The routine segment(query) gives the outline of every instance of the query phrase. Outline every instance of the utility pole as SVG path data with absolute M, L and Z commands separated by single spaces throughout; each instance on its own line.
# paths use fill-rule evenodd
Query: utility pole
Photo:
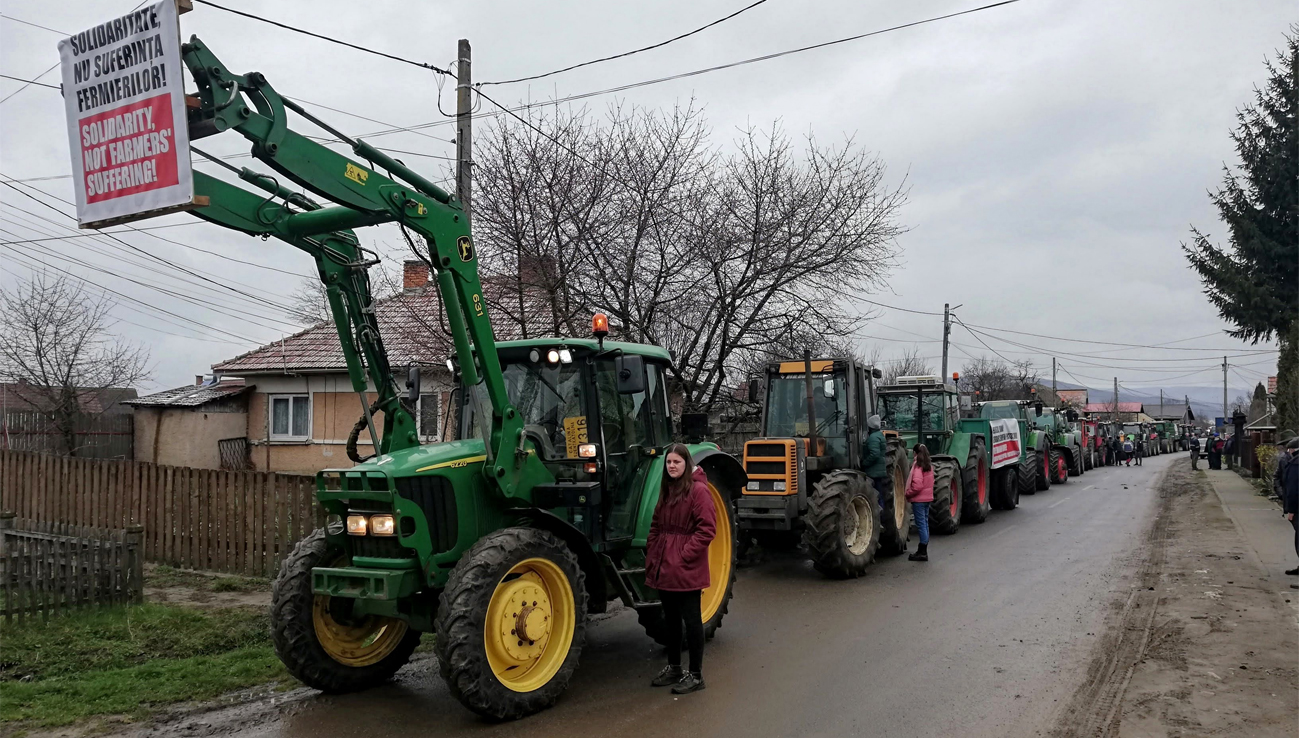
M 1225 433 L 1226 422 L 1228 415 L 1228 390 L 1227 386 L 1228 382 L 1228 366 L 1227 357 L 1224 355 L 1223 366 L 1223 408 L 1224 430 Z
M 471 46 L 467 39 L 458 40 L 456 100 L 457 104 L 456 127 L 456 194 L 468 219 L 471 215 L 472 173 L 472 138 L 471 125 L 472 121 L 471 68 Z
M 1058 410 L 1060 404 L 1058 398 L 1056 373 L 1057 371 L 1057 362 L 1055 356 L 1052 359 L 1052 386 L 1053 402 L 1056 409 Z
M 1112 422 L 1116 423 L 1117 419 L 1119 398 L 1117 376 L 1114 379 L 1114 394 L 1112 418 Z
M 950 318 L 949 303 L 944 303 L 943 333 L 942 358 L 942 367 L 941 371 L 942 381 L 945 382 L 948 375 L 948 347 L 950 332 Z
M 1160 394 L 1160 421 L 1162 421 L 1164 413 L 1164 393 L 1161 387 Z

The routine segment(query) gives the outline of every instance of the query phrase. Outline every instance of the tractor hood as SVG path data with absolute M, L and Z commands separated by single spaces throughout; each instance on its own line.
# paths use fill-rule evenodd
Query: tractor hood
M 427 445 L 405 449 L 371 459 L 348 470 L 357 472 L 378 471 L 392 477 L 402 477 L 431 472 L 436 469 L 460 468 L 474 464 L 482 464 L 486 459 L 484 442 L 479 438 L 475 438 Z

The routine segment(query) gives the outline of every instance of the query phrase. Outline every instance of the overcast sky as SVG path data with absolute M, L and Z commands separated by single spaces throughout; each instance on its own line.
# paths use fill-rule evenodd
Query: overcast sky
M 1023 0 L 1015 4 L 823 49 L 580 102 L 597 113 L 617 99 L 655 109 L 693 98 L 705 107 L 718 145 L 728 145 L 738 127 L 779 122 L 789 131 L 833 143 L 850 137 L 886 161 L 893 184 L 906 181 L 911 195 L 903 212 L 902 263 L 891 278 L 891 292 L 868 298 L 892 306 L 935 313 L 951 302 L 965 323 L 1083 340 L 1206 349 L 1202 352 L 1137 349 L 995 333 L 1026 346 L 981 337 L 1006 358 L 1032 357 L 1049 378 L 1051 355 L 1059 356 L 1062 380 L 1108 388 L 1115 374 L 1128 388 L 1222 387 L 1221 356 L 1262 349 L 1230 339 L 1179 250 L 1193 224 L 1220 239 L 1225 231 L 1206 195 L 1235 157 L 1228 133 L 1290 25 L 1299 20 L 1294 1 Z M 122 337 L 149 345 L 156 368 L 149 391 L 185 384 L 214 364 L 296 330 L 278 307 L 312 269 L 309 259 L 278 241 L 261 242 L 181 215 L 135 224 L 140 227 L 184 224 L 149 232 L 194 248 L 129 231 L 121 240 L 254 296 L 182 282 L 187 277 L 113 242 L 88 238 L 0 247 L 0 285 L 11 289 L 38 259 L 139 300 L 115 308 Z M 737 10 L 748 0 L 673 2 L 389 2 L 228 0 L 233 7 L 396 55 L 444 66 L 454 58 L 457 38 L 471 39 L 476 82 L 524 76 L 661 41 Z M 437 79 L 429 72 L 198 5 L 182 19 L 182 35 L 198 34 L 233 71 L 260 71 L 285 95 L 404 127 L 439 120 Z M 984 4 L 952 1 L 770 0 L 734 19 L 665 48 L 531 83 L 488 88 L 502 102 L 551 99 L 696 69 L 905 23 Z M 53 197 L 73 200 L 63 106 L 57 91 L 31 86 L 0 105 L 0 172 L 50 194 L 37 196 L 70 212 Z M 133 8 L 131 0 L 6 0 L 0 20 L 0 73 L 30 80 L 57 63 L 60 34 L 20 24 L 14 18 L 71 34 Z M 887 358 L 914 344 L 937 366 L 942 318 L 886 308 L 863 334 L 864 354 L 878 344 Z M 70 236 L 71 220 L 0 186 L 0 240 Z M 382 137 L 376 144 L 436 156 L 452 154 L 450 126 Z M 1231 396 L 1275 371 L 1275 352 L 1232 357 Z M 956 326 L 951 370 L 971 355 L 993 355 L 974 336 Z M 334 126 L 356 135 L 385 126 L 318 109 Z M 243 139 L 232 133 L 199 144 L 222 154 L 248 151 Z M 407 163 L 441 178 L 446 161 L 407 155 Z M 380 229 L 369 241 L 399 259 L 398 238 Z M 0 78 L 0 98 L 22 85 Z M 443 90 L 443 109 L 454 110 L 452 88 Z M 39 80 L 58 85 L 57 68 Z M 98 265 L 109 275 L 67 259 Z

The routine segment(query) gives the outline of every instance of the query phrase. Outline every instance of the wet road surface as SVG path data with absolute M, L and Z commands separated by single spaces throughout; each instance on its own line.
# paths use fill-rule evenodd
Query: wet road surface
M 431 658 L 410 666 L 392 684 L 359 694 L 334 697 L 320 695 L 225 710 L 154 730 L 273 738 L 556 735 L 721 736 L 1018 736 L 1045 731 L 1085 676 L 1084 669 L 1116 587 L 1131 575 L 1155 506 L 1154 478 L 1180 453 L 1146 460 L 1142 468 L 1100 468 L 1022 500 L 1019 510 L 993 513 L 986 523 L 933 539 L 927 565 L 896 558 L 881 560 L 861 580 L 830 581 L 795 556 L 773 559 L 740 570 L 730 613 L 705 654 L 706 691 L 679 698 L 647 684 L 663 664 L 661 652 L 639 629 L 634 613 L 625 610 L 592 625 L 578 672 L 558 706 L 520 722 L 496 725 L 480 720 L 448 695 Z

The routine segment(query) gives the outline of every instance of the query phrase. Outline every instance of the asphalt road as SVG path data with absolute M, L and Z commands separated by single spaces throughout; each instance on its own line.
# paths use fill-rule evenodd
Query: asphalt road
M 1089 652 L 1096 643 L 1116 588 L 1132 575 L 1155 504 L 1154 479 L 1179 454 L 1147 459 L 1143 467 L 1099 469 L 1027 498 L 1016 511 L 994 512 L 986 523 L 933 539 L 927 565 L 886 558 L 859 581 L 829 581 L 792 555 L 741 569 L 729 617 L 705 652 L 706 691 L 679 698 L 647 684 L 663 663 L 661 653 L 642 633 L 632 612 L 623 611 L 590 627 L 582 663 L 565 697 L 552 709 L 516 723 L 492 724 L 479 720 L 449 695 L 429 658 L 406 669 L 392 685 L 338 698 L 320 695 L 204 716 L 186 731 L 269 738 L 570 735 L 708 736 L 1027 736 L 1046 731 L 1083 679 Z

